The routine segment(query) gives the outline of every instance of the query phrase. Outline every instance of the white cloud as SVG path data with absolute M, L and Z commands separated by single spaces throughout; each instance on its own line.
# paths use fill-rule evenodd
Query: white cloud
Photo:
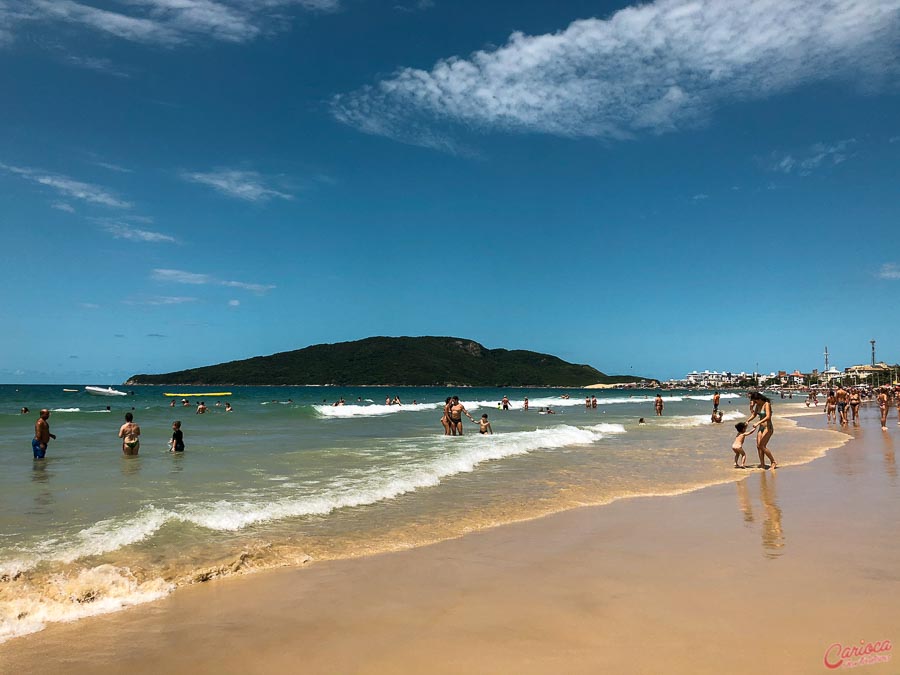
M 692 200 L 696 202 L 699 201 L 703 201 L 709 199 L 709 195 L 708 195 L 704 193 L 698 193 L 698 194 L 693 195 Z
M 263 294 L 276 288 L 276 285 L 251 283 L 229 280 L 223 280 L 211 275 L 172 269 L 154 269 L 151 273 L 151 280 L 167 283 L 176 283 L 198 285 L 214 285 L 245 290 L 259 294 Z
M 802 176 L 807 176 L 819 168 L 839 165 L 848 159 L 852 148 L 856 143 L 855 137 L 841 140 L 829 145 L 822 143 L 816 143 L 796 157 L 790 153 L 780 157 L 775 153 L 774 162 L 770 170 L 788 174 L 795 172 Z
M 172 236 L 153 231 L 135 228 L 121 223 L 107 223 L 103 228 L 115 238 L 141 242 L 156 243 L 175 243 L 177 240 Z
M 64 62 L 73 66 L 125 79 L 129 78 L 130 74 L 119 68 L 110 59 L 72 55 L 65 55 Z
M 175 296 L 149 296 L 141 298 L 125 300 L 123 303 L 133 305 L 143 305 L 158 306 L 175 305 L 195 302 L 199 299 L 195 297 Z
M 133 170 L 116 164 L 107 162 L 100 161 L 96 161 L 92 164 L 118 173 L 133 173 Z
M 0 163 L 0 168 L 25 179 L 52 188 L 63 196 L 113 208 L 128 209 L 132 207 L 131 203 L 120 199 L 104 188 L 67 177 L 62 175 L 52 174 L 33 169 L 8 165 Z
M 900 265 L 893 263 L 885 263 L 877 275 L 880 279 L 892 280 L 900 280 Z
M 235 299 L 233 299 L 228 301 L 228 305 L 231 307 L 237 307 L 241 305 L 240 301 Z
M 4 5 L 0 2 L 0 45 L 12 40 L 11 26 L 22 21 L 39 21 L 52 24 L 76 24 L 125 40 L 171 47 L 214 40 L 236 43 L 245 43 L 273 30 L 281 29 L 286 23 L 283 10 L 293 6 L 309 11 L 325 12 L 340 9 L 339 0 L 121 0 L 109 10 L 74 0 L 5 0 L 16 9 L 4 22 Z M 84 61 L 81 65 L 107 71 L 108 63 Z
M 179 270 L 169 269 L 154 269 L 151 274 L 151 279 L 156 281 L 177 283 L 201 285 L 212 283 L 213 279 L 209 275 L 203 274 L 198 274 Z
M 70 205 L 66 203 L 60 202 L 56 202 L 51 204 L 51 208 L 52 208 L 69 213 L 75 213 L 75 209 Z
M 739 3 L 726 0 L 661 0 L 620 10 L 607 19 L 579 19 L 560 32 L 531 36 L 516 31 L 503 46 L 473 53 L 467 59 L 455 56 L 439 60 L 430 70 L 406 67 L 376 84 L 332 99 L 334 117 L 367 133 L 383 135 L 409 143 L 452 150 L 453 141 L 437 129 L 447 123 L 482 131 L 536 132 L 571 137 L 625 139 L 647 131 L 660 133 L 696 124 L 723 103 L 769 96 L 811 82 L 834 78 L 861 80 L 897 69 L 895 41 L 900 20 L 900 0 L 747 0 Z
M 293 196 L 280 191 L 266 185 L 266 179 L 257 172 L 226 169 L 221 169 L 210 172 L 198 172 L 192 173 L 186 172 L 181 175 L 185 180 L 209 186 L 221 193 L 231 197 L 253 202 L 264 202 L 274 198 L 292 200 Z
M 83 302 L 78 304 L 80 305 L 79 306 L 84 309 L 99 309 L 100 305 L 95 303 Z

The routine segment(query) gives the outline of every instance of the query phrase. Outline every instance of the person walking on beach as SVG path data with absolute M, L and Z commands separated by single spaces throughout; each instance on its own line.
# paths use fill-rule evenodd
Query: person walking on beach
M 847 415 L 847 407 L 849 396 L 848 392 L 839 384 L 838 389 L 836 392 L 835 396 L 837 408 L 837 413 L 840 419 L 840 423 L 845 426 L 848 422 Z
M 124 455 L 129 456 L 137 456 L 140 448 L 140 439 L 141 431 L 139 425 L 133 422 L 133 414 L 129 412 L 125 414 L 126 422 L 120 428 L 118 435 L 119 438 L 123 439 L 122 450 Z
M 827 422 L 836 422 L 836 396 L 834 390 L 829 390 L 826 399 L 825 410 Z
M 51 412 L 47 409 L 42 409 L 39 414 L 39 418 L 35 421 L 35 432 L 32 444 L 34 459 L 44 459 L 50 438 L 56 440 L 56 436 L 50 432 L 50 427 L 48 422 Z
M 881 418 L 881 427 L 882 431 L 887 431 L 887 420 L 889 399 L 886 389 L 881 389 L 876 399 L 876 401 L 879 407 Z
M 175 421 L 172 426 L 173 430 L 173 434 L 169 444 L 170 446 L 170 452 L 175 453 L 180 453 L 184 452 L 185 447 L 183 439 L 183 433 L 181 429 L 181 421 Z
M 657 416 L 662 416 L 663 411 L 664 407 L 664 403 L 661 394 L 657 394 L 655 400 L 655 408 Z
M 770 400 L 765 396 L 756 391 L 750 394 L 751 403 L 754 405 L 754 411 L 746 422 L 749 423 L 757 416 L 760 418 L 756 425 L 758 431 L 757 436 L 757 447 L 759 458 L 759 463 L 758 468 L 768 468 L 765 464 L 765 457 L 769 457 L 771 469 L 777 468 L 777 463 L 773 455 L 768 449 L 767 444 L 774 432 L 774 428 L 772 422 L 772 408 Z
M 461 419 L 463 413 L 473 422 L 475 421 L 466 409 L 457 396 L 454 395 L 449 410 L 449 422 L 453 431 L 453 435 L 463 435 L 463 427 Z
M 853 423 L 858 426 L 859 422 L 859 417 L 858 413 L 861 402 L 861 397 L 858 389 L 854 388 L 849 394 L 848 401 L 851 413 Z

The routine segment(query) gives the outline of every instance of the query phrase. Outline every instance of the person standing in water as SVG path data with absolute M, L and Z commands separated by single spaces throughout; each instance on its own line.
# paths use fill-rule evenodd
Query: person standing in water
M 56 436 L 50 432 L 50 427 L 48 421 L 51 412 L 47 409 L 42 409 L 39 414 L 39 418 L 35 421 L 35 435 L 32 444 L 34 459 L 44 459 L 50 438 L 56 440 Z
M 137 456 L 140 448 L 140 439 L 141 431 L 139 425 L 133 422 L 133 414 L 129 412 L 125 414 L 126 422 L 120 428 L 118 435 L 119 438 L 123 439 L 122 450 L 124 455 L 129 456 Z
M 170 452 L 176 453 L 180 453 L 184 452 L 185 447 L 183 439 L 183 433 L 181 429 L 181 421 L 175 421 L 172 426 L 173 432 L 172 438 L 170 442 Z
M 661 394 L 657 394 L 655 401 L 655 408 L 657 416 L 661 416 L 664 408 L 664 403 Z

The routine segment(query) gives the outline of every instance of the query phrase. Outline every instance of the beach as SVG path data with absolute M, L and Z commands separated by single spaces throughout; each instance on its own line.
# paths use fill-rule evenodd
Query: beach
M 132 672 L 358 672 L 362 673 L 449 672 L 559 672 L 810 673 L 854 666 L 873 673 L 898 671 L 890 646 L 900 637 L 900 546 L 895 539 L 900 492 L 895 455 L 900 429 L 893 418 L 888 432 L 879 431 L 874 406 L 866 406 L 861 427 L 846 429 L 852 440 L 812 462 L 771 471 L 748 471 L 744 480 L 708 486 L 681 495 L 624 499 L 491 528 L 409 550 L 319 562 L 185 587 L 167 598 L 123 612 L 50 625 L 41 632 L 0 645 L 0 670 L 79 673 Z M 870 645 L 869 664 L 839 656 L 846 648 Z M 798 418 L 805 426 L 825 428 L 822 410 Z

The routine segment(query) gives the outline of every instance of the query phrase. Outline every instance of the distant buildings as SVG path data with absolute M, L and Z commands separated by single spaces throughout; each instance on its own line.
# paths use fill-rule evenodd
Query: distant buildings
M 881 363 L 849 366 L 842 371 L 832 366 L 820 373 L 817 369 L 807 374 L 795 369 L 793 372 L 780 371 L 767 374 L 757 373 L 718 371 L 692 371 L 682 379 L 669 380 L 662 385 L 670 388 L 679 387 L 726 388 L 745 386 L 751 382 L 759 386 L 798 387 L 819 384 L 824 385 L 840 382 L 845 384 L 877 386 L 894 383 L 900 383 L 900 366 Z

